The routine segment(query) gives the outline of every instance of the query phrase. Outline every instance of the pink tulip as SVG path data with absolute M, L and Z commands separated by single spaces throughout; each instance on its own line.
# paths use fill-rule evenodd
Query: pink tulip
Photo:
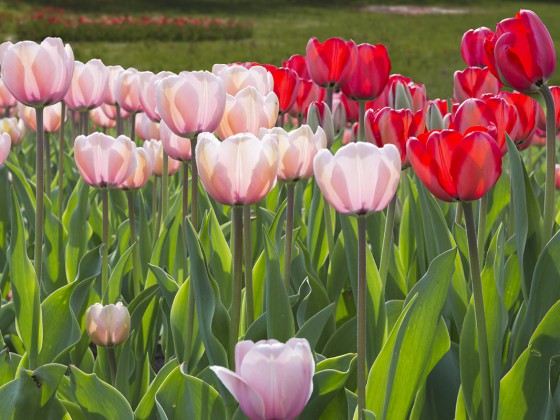
M 243 341 L 238 343 L 235 348 L 235 372 L 219 366 L 211 366 L 213 371 L 233 395 L 239 403 L 241 410 L 252 420 L 294 419 L 302 412 L 310 397 L 313 390 L 313 377 L 315 369 L 314 361 L 308 342 L 304 339 L 293 338 L 284 344 L 274 340 L 265 340 L 254 343 L 250 341 Z
M 498 94 L 501 84 L 499 80 L 495 78 L 488 68 L 469 67 L 462 71 L 456 71 L 454 74 L 454 97 L 459 103 L 469 98 L 480 98 L 485 94 Z
M 62 115 L 61 104 L 53 104 L 45 107 L 43 113 L 43 127 L 45 132 L 50 133 L 54 133 L 58 131 L 61 124 Z M 36 131 L 36 113 L 34 108 L 19 104 L 18 107 L 18 114 L 23 120 L 26 126 L 33 131 Z
M 158 140 L 145 140 L 143 146 L 145 150 L 150 154 L 153 164 L 152 168 L 153 172 L 156 176 L 161 176 L 163 173 L 163 155 L 164 151 L 162 142 Z M 168 175 L 172 175 L 178 172 L 181 167 L 181 162 L 174 159 L 168 158 Z
M 120 344 L 126 341 L 129 336 L 131 318 L 128 310 L 120 301 L 116 305 L 112 304 L 104 306 L 99 303 L 92 305 L 86 312 L 86 330 L 92 342 L 99 346 L 112 347 Z
M 309 80 L 303 79 L 299 79 L 298 91 L 296 95 L 296 99 L 294 103 L 289 111 L 290 115 L 301 118 L 305 116 L 308 108 L 310 104 L 318 98 L 319 94 L 319 88 L 316 84 Z
M 250 133 L 257 135 L 260 129 L 264 128 L 268 129 L 274 126 L 278 117 L 279 107 L 278 99 L 275 93 L 271 92 L 266 95 L 260 94 L 256 88 L 251 86 L 243 89 L 235 96 L 227 95 L 225 110 L 223 117 L 217 130 L 217 134 L 223 139 L 239 133 Z
M 227 94 L 234 96 L 243 89 L 250 86 L 254 87 L 261 95 L 266 95 L 274 90 L 274 80 L 271 73 L 261 66 L 255 66 L 248 68 L 238 65 L 215 64 L 212 69 L 212 73 L 221 78 L 223 82 Z
M 155 122 L 159 122 L 161 118 L 156 109 L 155 94 L 156 84 L 165 77 L 176 75 L 173 72 L 163 71 L 156 74 L 149 72 L 141 72 L 141 85 L 140 98 L 143 111 L 145 112 L 149 119 Z
M 40 44 L 29 41 L 19 42 L 8 48 L 2 61 L 1 75 L 6 87 L 18 101 L 32 107 L 41 107 L 59 102 L 64 98 L 70 86 L 74 69 L 74 57 L 72 49 L 69 45 L 64 46 L 60 38 L 47 38 Z
M 143 111 L 140 99 L 141 84 L 140 73 L 135 68 L 129 68 L 117 76 L 115 83 L 115 89 L 114 93 L 116 102 L 125 110 L 131 113 L 135 113 Z
M 191 143 L 190 139 L 178 136 L 171 131 L 164 121 L 161 121 L 159 126 L 160 132 L 160 136 L 163 146 L 164 152 L 171 158 L 180 161 L 191 161 Z
M 278 146 L 274 135 L 267 134 L 261 139 L 250 133 L 244 133 L 231 136 L 221 142 L 211 133 L 201 133 L 198 138 L 198 143 L 196 147 L 196 162 L 202 183 L 206 190 L 214 199 L 223 204 L 230 205 L 243 205 L 254 204 L 263 199 L 276 183 L 278 168 Z
M 359 216 L 382 210 L 387 206 L 397 190 L 401 172 L 401 156 L 396 146 L 388 144 L 381 148 L 369 143 L 360 142 L 348 144 L 340 148 L 334 156 L 327 150 L 322 150 L 315 156 L 314 163 L 315 178 L 325 199 L 340 213 Z
M 481 27 L 476 29 L 470 29 L 464 33 L 461 43 L 461 53 L 464 60 L 468 66 L 486 67 L 486 63 L 484 47 L 484 41 L 487 37 L 492 35 L 493 31 L 486 27 Z
M 160 134 L 159 123 L 155 122 L 149 118 L 146 113 L 138 113 L 135 122 L 135 130 L 136 134 L 140 139 L 145 140 L 149 140 L 153 139 L 158 140 L 160 139 Z
M 288 132 L 279 127 L 261 131 L 260 136 L 262 137 L 266 132 L 276 135 L 278 140 L 279 165 L 278 172 L 278 180 L 289 182 L 294 182 L 303 179 L 307 179 L 313 176 L 313 160 L 316 154 L 322 149 L 327 148 L 327 141 L 325 133 L 321 127 L 318 127 L 316 133 L 307 125 L 304 125 L 292 131 Z
M 3 131 L 0 135 L 0 166 L 2 166 L 5 162 L 9 154 L 11 146 L 11 141 L 10 134 Z
M 13 46 L 13 43 L 9 41 L 7 41 L 0 44 L 0 68 L 6 53 L 9 48 Z
M 155 96 L 157 112 L 160 114 L 161 118 L 175 134 L 184 137 L 191 137 L 205 131 L 212 132 L 217 128 L 223 115 L 226 101 L 226 95 L 223 83 L 221 79 L 209 72 L 198 71 L 200 72 L 183 72 L 178 76 L 169 76 L 157 83 Z
M 103 102 L 110 105 L 116 105 L 117 101 L 115 95 L 116 81 L 120 74 L 124 72 L 123 66 L 118 65 L 116 66 L 107 66 L 108 71 L 107 88 L 105 92 L 105 97 Z
M 109 73 L 106 67 L 100 59 L 93 59 L 84 64 L 76 60 L 71 85 L 64 99 L 69 108 L 76 110 L 83 111 L 99 107 L 103 102 L 105 95 Z
M 74 156 L 79 171 L 85 182 L 94 187 L 109 188 L 119 187 L 123 182 L 131 176 L 135 169 L 137 163 L 136 152 L 136 145 L 127 136 L 120 136 L 116 138 L 97 132 L 87 136 L 82 135 L 78 136 L 74 143 Z
M 14 117 L 9 118 L 4 118 L 0 120 L 0 133 L 7 133 L 10 135 L 11 141 L 12 146 L 17 146 L 21 144 L 25 136 L 26 131 L 24 122 L 22 119 L 18 119 Z
M 136 150 L 137 163 L 136 167 L 134 171 L 129 178 L 124 181 L 121 186 L 122 189 L 137 189 L 143 187 L 147 183 L 153 172 L 153 163 L 151 153 L 142 147 L 137 147 Z
M 103 104 L 102 104 L 100 108 L 107 117 L 115 121 L 117 117 L 117 113 L 116 106 L 105 103 Z M 130 114 L 130 113 L 122 108 L 120 108 L 120 115 L 122 119 L 126 119 Z
M 108 117 L 101 107 L 97 107 L 89 111 L 90 117 L 95 127 L 108 128 L 112 128 L 116 126 L 116 121 Z
M 0 107 L 5 108 L 10 107 L 14 107 L 17 103 L 16 99 L 15 98 L 8 89 L 5 84 L 3 80 L 0 77 Z

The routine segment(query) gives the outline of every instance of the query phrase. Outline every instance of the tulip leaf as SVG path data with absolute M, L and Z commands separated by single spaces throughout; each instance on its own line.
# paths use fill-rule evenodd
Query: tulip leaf
M 146 420 L 155 418 L 155 399 L 156 393 L 166 378 L 178 367 L 177 360 L 173 359 L 166 364 L 157 374 L 154 380 L 150 384 L 150 386 L 135 410 L 134 415 L 136 420 Z
M 106 291 L 103 292 L 107 294 L 106 301 L 108 303 L 115 303 L 119 298 L 121 294 L 121 281 L 125 274 L 128 265 L 130 260 L 131 255 L 136 244 L 136 243 L 131 246 L 122 254 L 117 263 L 112 270 L 111 273 Z
M 188 300 L 193 297 L 189 295 L 190 286 L 189 285 L 190 279 L 180 287 L 176 295 L 171 308 L 170 317 L 171 332 L 172 332 L 175 349 L 175 354 L 179 362 L 188 362 L 191 353 L 191 349 L 186 347 L 189 342 L 189 337 L 186 336 L 187 325 Z
M 328 255 L 328 248 L 324 217 L 324 210 L 323 210 L 325 203 L 320 190 L 315 183 L 312 186 L 312 197 L 307 228 L 307 248 L 310 254 L 311 267 L 317 272 L 325 262 Z
M 450 341 L 446 325 L 441 317 L 441 313 L 446 300 L 449 287 L 453 273 L 456 250 L 452 249 L 435 258 L 430 265 L 426 274 L 409 293 L 402 313 L 369 373 L 366 389 L 366 408 L 375 413 L 378 418 L 395 420 L 407 418 L 417 392 L 433 368 L 449 349 Z
M 10 353 L 9 348 L 5 348 L 0 351 L 0 387 L 5 384 L 11 381 L 15 378 L 18 366 L 22 358 L 21 356 L 15 353 Z
M 267 321 L 267 334 L 269 339 L 273 338 L 283 342 L 294 336 L 295 332 L 294 321 L 288 297 L 288 293 L 284 285 L 280 270 L 278 255 L 274 245 L 269 235 L 265 231 L 265 249 L 266 271 L 266 286 L 265 290 Z
M 68 231 L 68 237 L 65 252 L 65 264 L 66 278 L 70 281 L 76 278 L 79 263 L 86 250 L 87 241 L 93 232 L 87 221 L 89 201 L 89 185 L 80 180 L 76 185 L 75 189 L 70 198 L 62 220 L 69 219 L 65 225 Z
M 301 326 L 296 335 L 299 338 L 307 338 L 311 348 L 314 349 L 328 321 L 332 316 L 336 307 L 336 303 L 334 302 L 316 313 Z
M 67 240 L 67 234 L 60 221 L 52 212 L 50 200 L 46 197 L 45 202 L 45 244 L 44 248 L 45 257 L 44 261 L 43 280 L 44 288 L 47 293 L 53 292 L 68 283 L 64 269 L 65 265 L 64 258 L 64 245 Z
M 85 417 L 88 419 L 113 418 L 117 419 L 134 419 L 133 413 L 129 403 L 117 390 L 101 380 L 94 374 L 87 374 L 83 372 L 75 366 L 70 366 L 70 376 L 72 393 L 77 403 L 80 407 Z
M 357 346 L 356 338 L 357 330 L 356 317 L 354 316 L 345 321 L 336 329 L 334 333 L 329 339 L 322 350 L 322 354 L 327 357 L 332 357 L 352 352 L 356 354 Z
M 43 341 L 43 332 L 42 315 L 40 303 L 40 286 L 34 269 L 27 255 L 27 248 L 24 228 L 17 197 L 12 188 L 11 240 L 9 254 L 9 261 L 14 307 L 16 318 L 16 328 L 32 363 L 36 363 Z
M 14 188 L 24 208 L 26 218 L 29 224 L 29 228 L 30 234 L 35 231 L 35 219 L 36 205 L 35 196 L 26 176 L 19 167 L 8 161 L 4 162 L 12 174 L 12 180 Z
M 172 276 L 167 273 L 159 267 L 151 264 L 148 264 L 149 269 L 153 272 L 160 287 L 161 292 L 170 308 L 171 307 L 176 294 L 178 292 L 179 288 L 175 280 Z
M 217 391 L 212 387 L 203 381 L 195 377 L 183 373 L 182 369 L 183 365 L 175 368 L 166 378 L 156 393 L 155 398 L 158 412 L 162 418 L 166 418 L 170 420 L 177 419 L 221 419 L 226 418 L 226 414 L 225 407 L 221 398 Z

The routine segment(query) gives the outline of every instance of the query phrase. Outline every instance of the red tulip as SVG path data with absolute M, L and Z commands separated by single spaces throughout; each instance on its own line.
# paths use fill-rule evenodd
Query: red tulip
M 296 72 L 288 68 L 283 67 L 279 68 L 271 65 L 266 65 L 265 68 L 272 74 L 274 81 L 274 91 L 278 97 L 280 114 L 286 113 L 293 105 L 297 97 L 299 82 L 299 78 Z
M 523 149 L 528 147 L 537 127 L 538 110 L 540 106 L 537 101 L 528 96 L 518 92 L 502 92 L 499 96 L 505 99 L 508 103 L 516 108 L 518 117 L 518 126 L 517 135 L 512 139 L 519 149 Z
M 333 118 L 334 116 L 334 112 L 339 105 L 339 104 L 343 106 L 345 111 L 346 119 L 349 122 L 355 122 L 359 121 L 359 105 L 356 101 L 351 101 L 348 97 L 342 93 L 337 93 L 333 95 Z
M 365 43 L 357 46 L 357 63 L 349 81 L 342 88 L 342 92 L 351 99 L 357 101 L 369 101 L 373 100 L 379 96 L 387 84 L 391 67 L 391 63 L 385 46 L 381 44 L 373 45 Z
M 555 112 L 556 120 L 555 125 L 557 132 L 560 131 L 560 86 L 553 86 L 549 88 L 552 95 L 555 106 Z M 537 122 L 538 128 L 542 130 L 542 131 L 546 131 L 546 121 L 545 114 L 543 109 L 539 103 L 538 110 L 538 118 Z
M 454 97 L 459 103 L 469 98 L 481 98 L 483 94 L 497 94 L 500 88 L 500 83 L 487 68 L 469 67 L 462 71 L 456 71 L 454 74 Z
M 464 60 L 468 66 L 482 67 L 486 67 L 485 53 L 484 48 L 484 40 L 493 33 L 489 28 L 481 27 L 474 30 L 471 29 L 464 33 L 461 44 L 461 53 Z
M 555 69 L 556 57 L 553 41 L 547 29 L 537 15 L 533 11 L 523 9 L 513 18 L 505 19 L 497 25 L 495 33 L 484 41 L 487 63 L 492 73 L 504 83 L 523 93 L 537 92 L 542 85 L 547 83 Z
M 500 150 L 495 140 L 486 131 L 468 131 L 464 134 L 454 130 L 432 131 L 410 139 L 407 144 L 407 155 L 416 174 L 431 193 L 438 198 L 444 201 L 466 201 L 477 200 L 494 186 L 502 172 L 502 162 Z
M 306 49 L 306 58 L 307 68 L 310 76 L 313 81 L 320 86 L 327 88 L 336 89 L 346 84 L 351 78 L 356 66 L 357 60 L 357 48 L 355 43 L 351 40 L 347 42 L 343 39 L 339 38 L 329 38 L 322 44 L 314 37 L 309 40 Z
M 300 118 L 306 115 L 309 106 L 311 102 L 317 100 L 319 93 L 319 87 L 314 83 L 310 80 L 300 78 L 296 94 L 296 98 L 290 110 L 289 111 L 290 115 Z
M 304 56 L 297 54 L 293 54 L 290 59 L 282 61 L 282 66 L 289 68 L 293 70 L 298 74 L 300 78 L 310 80 L 311 78 L 307 69 L 306 60 Z
M 389 107 L 385 107 L 378 111 L 368 110 L 365 115 L 365 132 L 367 141 L 381 147 L 386 144 L 392 144 L 396 146 L 400 154 L 403 168 L 410 166 L 409 162 L 406 155 L 406 143 L 410 137 L 415 137 L 426 131 L 424 119 L 423 111 L 419 111 L 415 113 L 408 109 L 394 110 Z

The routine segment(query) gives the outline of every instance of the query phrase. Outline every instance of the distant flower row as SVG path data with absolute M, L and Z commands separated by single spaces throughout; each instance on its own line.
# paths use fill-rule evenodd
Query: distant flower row
M 253 25 L 251 21 L 240 21 L 236 19 L 205 17 L 132 16 L 109 16 L 105 15 L 94 17 L 66 13 L 63 9 L 44 8 L 35 13 L 19 20 L 16 31 L 18 38 L 38 41 L 49 36 L 59 37 L 71 42 L 105 41 L 116 42 L 129 42 L 146 40 L 169 41 L 194 41 L 224 39 L 241 39 L 251 37 Z

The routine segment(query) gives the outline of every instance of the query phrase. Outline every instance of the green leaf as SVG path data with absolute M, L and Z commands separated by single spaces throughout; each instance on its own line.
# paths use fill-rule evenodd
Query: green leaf
M 328 255 L 328 247 L 325 227 L 324 214 L 324 200 L 320 190 L 317 185 L 313 182 L 312 187 L 313 192 L 307 228 L 307 248 L 310 254 L 311 261 L 311 265 L 315 271 L 318 271 L 325 262 Z
M 46 292 L 50 293 L 67 284 L 68 282 L 64 268 L 65 267 L 64 256 L 64 245 L 67 240 L 67 234 L 60 221 L 52 212 L 50 201 L 47 197 L 45 200 L 45 234 L 44 255 L 43 284 Z
M 187 348 L 188 338 L 186 335 L 187 327 L 187 313 L 188 301 L 191 296 L 189 296 L 189 280 L 181 286 L 174 299 L 170 314 L 170 322 L 174 345 L 175 345 L 175 354 L 179 362 L 188 362 L 189 358 L 191 355 L 191 349 Z
M 179 288 L 174 278 L 159 267 L 148 263 L 149 268 L 155 276 L 158 283 L 159 283 L 160 289 L 169 307 L 173 306 L 173 301 L 177 292 Z
M 1 386 L 11 381 L 15 378 L 18 366 L 22 358 L 19 354 L 11 353 L 8 348 L 4 348 L 0 353 L 0 386 Z
M 86 250 L 87 241 L 91 235 L 92 230 L 87 221 L 89 198 L 89 185 L 79 181 L 72 195 L 77 194 L 77 200 L 70 199 L 63 217 L 63 219 L 69 218 L 68 224 L 64 223 L 68 231 L 68 241 L 65 248 L 66 276 L 69 281 L 73 280 L 76 276 L 79 262 L 84 254 Z
M 408 295 L 403 312 L 371 369 L 366 387 L 366 408 L 374 412 L 379 419 L 406 419 L 418 390 L 433 368 L 449 349 L 450 343 L 447 328 L 441 317 L 441 312 L 445 302 L 454 268 L 456 249 L 445 252 L 433 260 L 426 274 L 415 286 Z
M 19 167 L 8 161 L 5 163 L 12 173 L 12 181 L 16 192 L 22 203 L 29 226 L 30 234 L 35 231 L 35 218 L 36 206 L 35 195 L 28 181 L 26 176 Z
M 125 271 L 128 265 L 131 255 L 136 244 L 136 242 L 126 250 L 112 270 L 107 288 L 107 303 L 115 303 L 119 298 L 121 294 L 121 281 L 125 274 Z
M 224 405 L 220 396 L 216 390 L 203 381 L 187 374 L 182 371 L 183 364 L 174 369 L 164 381 L 157 392 L 155 397 L 158 411 L 161 417 L 171 420 L 176 419 L 222 419 L 226 418 L 226 413 Z
M 9 259 L 12 287 L 13 299 L 16 317 L 16 325 L 17 331 L 29 355 L 30 362 L 35 363 L 42 346 L 43 336 L 42 316 L 40 302 L 40 286 L 33 267 L 27 255 L 27 247 L 25 237 L 25 233 L 17 197 L 12 188 L 12 220 L 11 239 L 9 255 Z
M 332 316 L 336 308 L 336 302 L 334 302 L 313 315 L 310 319 L 306 321 L 298 331 L 295 337 L 302 338 L 307 338 L 311 348 L 314 350 L 321 335 L 328 321 Z
M 149 388 L 138 405 L 134 413 L 135 420 L 146 420 L 155 418 L 155 399 L 156 393 L 166 378 L 178 367 L 177 360 L 173 359 L 166 364 L 158 373 L 154 380 L 150 384 Z

